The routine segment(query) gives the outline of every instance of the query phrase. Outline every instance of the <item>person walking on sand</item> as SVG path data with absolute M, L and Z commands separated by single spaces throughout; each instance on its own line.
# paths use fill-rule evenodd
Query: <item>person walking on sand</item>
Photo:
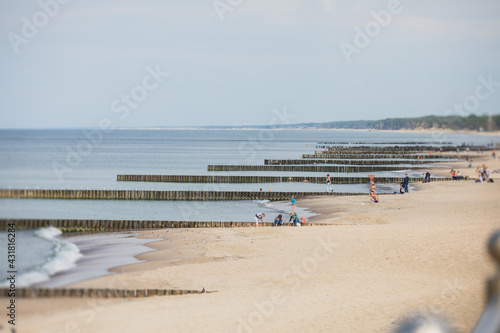
M 296 201 L 293 195 L 292 195 L 291 199 L 291 203 L 292 207 L 291 205 L 292 212 L 295 212 L 296 202 Z
M 326 179 L 327 188 L 327 192 L 333 192 L 333 189 L 331 187 L 331 179 L 329 174 L 327 174 Z
M 265 213 L 257 213 L 259 214 L 255 214 L 256 227 L 258 227 L 259 220 L 261 222 L 263 222 L 263 217 L 265 217 Z

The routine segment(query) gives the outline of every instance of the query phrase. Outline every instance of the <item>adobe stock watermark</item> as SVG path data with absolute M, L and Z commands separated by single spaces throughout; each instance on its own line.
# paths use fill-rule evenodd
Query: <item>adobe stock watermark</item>
M 238 154 L 247 156 L 246 163 L 250 163 L 255 160 L 258 151 L 264 151 L 269 144 L 274 141 L 275 137 L 274 132 L 276 129 L 272 127 L 261 130 L 255 131 L 256 134 L 248 135 L 245 141 L 240 143 L 237 148 Z M 199 212 L 210 208 L 212 204 L 210 201 L 190 201 L 187 205 L 177 206 L 184 220 L 189 221 L 193 216 L 197 216 Z M 280 124 L 291 124 L 291 119 L 295 119 L 296 115 L 287 112 L 287 108 L 283 106 L 282 110 L 275 108 L 271 111 L 273 115 L 268 124 L 268 125 L 273 126 Z M 230 185 L 230 183 L 212 183 L 207 186 L 207 191 L 223 191 L 234 184 Z M 236 173 L 230 173 L 229 170 L 221 173 L 217 173 L 218 176 L 224 176 L 239 175 Z M 227 162 L 230 165 L 239 163 L 237 159 L 233 159 Z
M 17 55 L 20 51 L 20 46 L 28 44 L 30 40 L 31 40 L 37 36 L 40 30 L 47 26 L 50 20 L 52 19 L 60 12 L 61 6 L 66 5 L 72 1 L 70 0 L 40 0 L 38 3 L 40 10 L 36 12 L 29 18 L 25 16 L 21 17 L 22 26 L 19 34 L 12 32 L 7 33 L 7 37 L 14 52 Z
M 352 44 L 342 41 L 339 45 L 341 51 L 347 63 L 351 64 L 353 55 L 359 55 L 371 42 L 375 38 L 380 35 L 381 31 L 391 23 L 393 16 L 401 13 L 404 8 L 402 5 L 400 0 L 390 0 L 387 4 L 387 9 L 383 9 L 377 12 L 372 10 L 371 15 L 374 19 L 366 23 L 363 29 L 356 26 L 353 27 L 355 34 Z M 411 2 L 413 0 L 406 0 Z
M 334 253 L 334 249 L 339 248 L 338 244 L 334 242 L 328 237 L 327 239 L 319 239 L 318 243 L 320 246 L 311 252 L 312 254 L 303 259 L 300 264 L 293 265 L 289 270 L 283 272 L 282 276 L 283 284 L 278 288 L 274 290 L 270 293 L 269 298 L 261 302 L 255 302 L 254 305 L 255 310 L 248 314 L 247 318 L 237 317 L 236 333 L 253 333 L 264 324 L 265 320 L 270 318 L 274 314 L 276 310 L 286 299 L 286 295 L 287 291 L 292 291 L 296 290 L 314 274 L 318 269 L 320 264 L 328 260 Z
M 244 155 L 248 155 L 246 162 L 249 163 L 253 162 L 257 155 L 257 151 L 261 151 L 265 150 L 267 145 L 274 140 L 274 131 L 277 130 L 273 127 L 271 128 L 267 128 L 263 130 L 258 131 L 257 135 L 248 135 L 247 140 L 239 144 L 238 149 L 239 154 Z M 287 112 L 287 107 L 283 107 L 281 111 L 276 108 L 272 111 L 274 115 L 270 121 L 268 125 L 273 126 L 278 124 L 283 125 L 287 125 L 291 124 L 291 120 L 297 116 Z
M 85 138 L 74 147 L 69 146 L 65 147 L 67 153 L 63 164 L 55 160 L 52 164 L 53 169 L 59 181 L 62 182 L 64 175 L 80 165 L 84 158 L 89 155 L 92 151 L 102 143 L 105 135 L 110 133 L 115 129 L 115 125 L 110 118 L 104 118 L 99 121 L 98 128 L 86 130 L 82 132 Z M 148 65 L 145 69 L 147 73 L 143 78 L 140 84 L 133 86 L 129 93 L 123 93 L 119 97 L 112 101 L 110 107 L 112 112 L 118 114 L 121 121 L 125 120 L 130 114 L 131 110 L 137 109 L 141 103 L 147 98 L 148 94 L 159 87 L 159 86 L 170 73 L 161 70 L 160 65 L 156 65 L 154 69 Z
M 224 21 L 225 19 L 224 15 L 228 12 L 232 12 L 244 2 L 244 0 L 213 0 L 212 4 L 218 16 L 221 21 Z
M 489 74 L 486 79 L 484 76 L 479 76 L 477 79 L 479 83 L 476 86 L 473 93 L 465 97 L 461 103 L 454 103 L 452 107 L 448 108 L 444 113 L 443 116 L 457 115 L 462 117 L 466 117 L 478 110 L 481 105 L 481 102 L 483 102 L 490 98 L 496 91 L 499 86 L 500 88 L 500 81 L 493 81 L 493 75 Z M 432 133 L 432 140 L 446 140 L 446 133 L 441 131 L 436 133 Z

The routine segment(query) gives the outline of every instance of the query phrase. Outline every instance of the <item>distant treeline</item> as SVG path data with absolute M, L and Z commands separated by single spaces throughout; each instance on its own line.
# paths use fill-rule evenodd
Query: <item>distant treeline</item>
M 461 130 L 488 131 L 496 130 L 500 129 L 500 115 L 496 115 L 492 116 L 490 124 L 488 115 L 481 116 L 470 115 L 466 117 L 454 116 L 427 116 L 415 118 L 389 118 L 381 120 L 336 121 L 321 123 L 310 123 L 283 125 L 257 126 L 251 126 L 254 128 L 286 128 L 295 129 L 302 128 L 306 129 L 310 128 L 327 129 L 362 129 L 385 130 L 398 130 L 405 129 L 409 130 L 420 129 L 438 129 Z

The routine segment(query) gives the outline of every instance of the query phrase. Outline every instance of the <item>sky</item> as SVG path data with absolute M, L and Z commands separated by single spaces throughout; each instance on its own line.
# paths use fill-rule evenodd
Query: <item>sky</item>
M 1 128 L 67 128 L 94 127 L 111 122 L 117 127 L 196 126 L 221 125 L 267 125 L 282 122 L 298 123 L 443 115 L 500 114 L 500 2 L 496 0 L 358 0 L 162 0 L 99 0 L 5 0 L 0 3 L 0 74 Z M 288 117 L 276 117 L 276 112 L 286 113 Z

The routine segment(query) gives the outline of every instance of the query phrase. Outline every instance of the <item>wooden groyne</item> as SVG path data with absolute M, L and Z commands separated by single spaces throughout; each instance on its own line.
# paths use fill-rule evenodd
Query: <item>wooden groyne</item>
M 390 159 L 375 159 L 377 160 L 367 159 L 350 160 L 346 159 L 287 159 L 264 159 L 264 165 L 300 165 L 323 164 L 352 165 L 385 165 L 408 164 L 423 164 L 423 159 L 422 161 L 415 159 L 398 160 Z M 427 162 L 437 163 L 437 160 L 432 160 Z
M 336 141 L 338 142 L 318 142 L 318 145 L 368 145 L 366 144 L 375 145 L 421 145 L 429 147 L 437 147 L 445 145 L 449 146 L 453 143 L 451 142 L 426 141 L 409 141 L 387 142 L 365 142 L 367 141 L 359 142 Z
M 126 182 L 157 182 L 180 183 L 205 183 L 209 184 L 214 183 L 271 183 L 294 182 L 325 183 L 326 177 L 302 176 L 226 176 L 204 175 L 117 175 L 117 181 Z M 369 177 L 331 177 L 332 184 L 360 184 L 369 183 Z M 376 177 L 375 180 L 378 183 L 401 183 L 402 177 Z M 410 177 L 410 183 L 418 183 L 423 181 L 423 177 Z M 431 181 L 448 181 L 453 178 L 437 178 L 431 177 Z
M 214 291 L 196 290 L 186 290 L 164 289 L 108 289 L 86 288 L 31 288 L 17 288 L 13 289 L 5 288 L 0 288 L 0 297 L 11 297 L 10 293 L 14 292 L 16 298 L 54 298 L 61 297 L 84 298 L 137 298 L 157 296 L 168 296 L 192 294 L 212 293 Z
M 345 193 L 337 192 L 333 193 L 325 192 L 263 192 L 241 191 L 165 191 L 143 190 L 73 190 L 63 189 L 59 190 L 25 189 L 0 189 L 0 198 L 25 198 L 48 199 L 88 199 L 111 200 L 185 200 L 189 201 L 193 200 L 204 201 L 241 200 L 263 200 L 278 201 L 289 200 L 293 194 L 296 198 L 301 198 L 315 196 L 344 196 L 359 195 L 362 193 Z
M 344 165 L 266 165 L 208 165 L 207 170 L 210 171 L 279 171 L 302 172 L 340 172 L 344 173 L 349 172 L 366 172 L 389 171 L 408 170 L 409 167 L 384 165 L 370 166 Z M 411 168 L 422 168 L 416 165 Z
M 339 153 L 333 153 L 325 151 L 326 152 L 317 152 L 314 154 L 303 154 L 301 158 L 310 159 L 371 159 L 410 159 L 431 160 L 435 159 L 452 160 L 456 160 L 458 157 L 454 156 L 435 154 L 402 154 L 396 153 L 390 154 L 368 153 L 361 154 Z
M 485 150 L 490 149 L 484 146 L 467 147 L 465 146 L 446 146 L 442 147 L 420 146 L 388 146 L 384 147 L 372 146 L 354 146 L 350 147 L 342 146 L 318 146 L 318 148 L 326 149 L 331 152 L 338 152 L 361 153 L 369 152 L 386 153 L 417 153 L 425 151 L 426 152 L 432 151 L 455 152 L 459 149 L 459 151 L 465 151 L 468 147 L 469 151 L 476 150 Z
M 179 228 L 234 228 L 255 227 L 255 222 L 236 222 L 214 221 L 177 221 L 145 220 L 112 220 L 90 219 L 0 219 L 0 230 L 7 230 L 10 224 L 14 224 L 16 229 L 34 229 L 50 227 L 54 227 L 59 229 L 64 232 L 83 232 L 106 231 L 141 230 L 154 229 Z M 323 226 L 328 224 L 322 223 L 305 223 L 301 226 Z M 258 226 L 270 227 L 274 226 L 274 222 L 261 222 Z M 285 226 L 293 225 L 285 223 Z

